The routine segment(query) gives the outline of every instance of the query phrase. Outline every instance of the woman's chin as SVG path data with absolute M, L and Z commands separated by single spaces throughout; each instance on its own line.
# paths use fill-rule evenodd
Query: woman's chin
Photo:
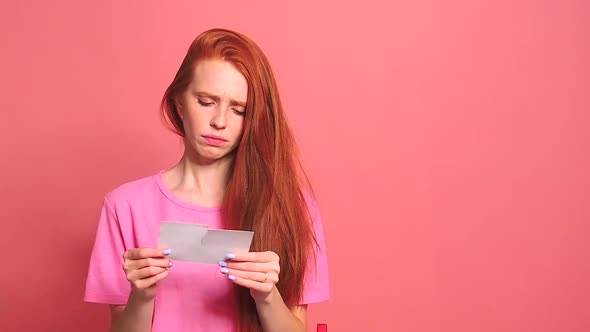
M 198 151 L 196 151 L 195 155 L 199 157 L 196 158 L 201 161 L 206 163 L 210 163 L 218 161 L 227 158 L 229 154 L 225 149 L 218 149 L 204 148 L 206 149 L 201 149 Z

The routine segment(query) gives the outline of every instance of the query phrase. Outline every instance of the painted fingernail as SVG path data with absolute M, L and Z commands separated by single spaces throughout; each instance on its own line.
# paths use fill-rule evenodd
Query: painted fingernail
M 169 261 L 169 267 L 172 267 L 173 266 L 173 262 L 171 261 Z
M 172 250 L 170 249 L 166 249 L 162 252 L 164 255 L 168 255 L 171 254 Z
M 235 281 L 236 277 L 232 275 L 229 275 L 228 278 L 233 281 L 234 279 Z
M 230 253 L 225 256 L 229 259 L 235 259 L 236 257 L 236 255 L 232 253 Z
M 220 272 L 226 274 L 230 271 L 226 268 L 224 267 L 220 269 Z
M 228 266 L 227 262 L 223 261 L 219 261 L 219 265 L 223 267 L 227 267 Z

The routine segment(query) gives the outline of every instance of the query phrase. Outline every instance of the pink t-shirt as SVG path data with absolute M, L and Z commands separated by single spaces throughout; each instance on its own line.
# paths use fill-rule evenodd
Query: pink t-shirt
M 105 197 L 98 225 L 95 243 L 91 256 L 84 300 L 90 302 L 119 305 L 126 305 L 131 288 L 122 269 L 122 253 L 131 248 L 157 247 L 160 221 L 173 221 L 208 225 L 210 229 L 221 229 L 220 209 L 194 206 L 175 197 L 163 183 L 161 171 L 158 174 L 125 184 L 115 189 Z M 176 261 L 169 273 L 168 277 L 158 283 L 158 291 L 155 301 L 152 332 L 211 331 L 237 331 L 239 327 L 237 306 L 233 290 L 233 283 L 221 272 L 218 265 Z M 302 304 L 321 302 L 329 298 L 329 286 L 326 253 L 322 222 L 317 205 L 310 201 L 309 206 L 314 223 L 315 234 L 319 245 L 316 264 L 311 266 L 305 280 Z

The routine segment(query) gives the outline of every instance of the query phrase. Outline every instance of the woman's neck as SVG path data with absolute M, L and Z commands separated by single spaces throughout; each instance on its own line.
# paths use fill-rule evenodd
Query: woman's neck
M 221 206 L 226 188 L 228 182 L 233 161 L 233 156 L 228 156 L 219 160 L 211 161 L 204 161 L 197 158 L 191 158 L 186 152 L 181 160 L 173 167 L 164 173 L 164 183 L 170 191 L 183 200 L 195 205 L 205 207 L 217 207 Z

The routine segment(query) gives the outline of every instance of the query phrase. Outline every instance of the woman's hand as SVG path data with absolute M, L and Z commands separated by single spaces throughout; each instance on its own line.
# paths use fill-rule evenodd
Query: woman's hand
M 166 256 L 172 253 L 170 249 L 163 250 L 163 248 L 156 249 L 154 248 L 134 248 L 125 252 L 123 256 L 124 262 L 122 267 L 126 275 L 127 280 L 132 284 L 132 292 L 146 300 L 150 300 L 154 298 L 156 294 L 156 283 L 168 276 L 168 268 L 172 266 L 172 263 Z
M 279 280 L 280 267 L 279 262 L 279 256 L 275 253 L 271 251 L 265 252 L 258 252 L 234 253 L 228 254 L 225 260 L 218 263 L 221 267 L 220 272 L 226 274 L 230 280 L 237 284 L 250 289 L 250 294 L 257 303 L 265 302 L 269 302 L 270 296 L 275 289 L 275 285 Z

